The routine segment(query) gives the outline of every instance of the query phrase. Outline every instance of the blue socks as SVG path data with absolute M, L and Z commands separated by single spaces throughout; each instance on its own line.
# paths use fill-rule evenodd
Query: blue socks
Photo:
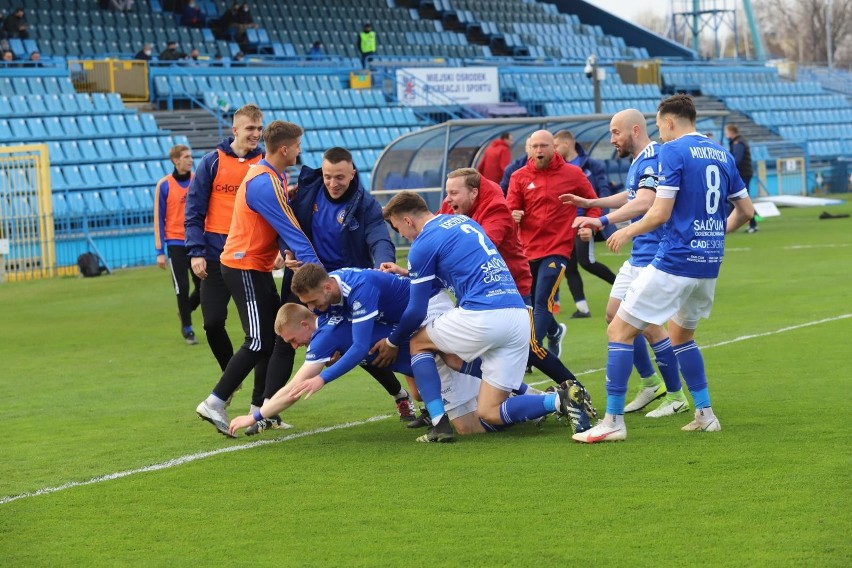
M 681 372 L 689 390 L 692 395 L 696 410 L 711 406 L 707 383 L 703 358 L 699 349 L 693 339 L 689 342 L 672 347 L 677 357 Z
M 634 345 L 614 342 L 608 342 L 608 357 L 606 371 L 607 413 L 617 415 L 623 414 L 628 380 L 634 364 Z
M 669 337 L 659 342 L 651 345 L 655 355 L 656 362 L 665 384 L 667 392 L 674 393 L 681 390 L 681 385 L 678 360 L 673 349 Z
M 554 393 L 542 396 L 540 395 L 522 395 L 509 398 L 501 404 L 500 409 L 501 418 L 504 424 L 509 424 L 531 420 L 549 414 L 555 410 L 555 405 L 553 401 L 558 395 Z
M 441 385 L 433 353 L 421 353 L 416 355 L 412 356 L 411 367 L 415 378 L 415 382 L 420 393 L 422 399 L 431 417 L 433 425 L 436 424 L 445 413 L 444 403 L 441 394 Z
M 633 367 L 634 365 L 641 378 L 646 378 L 652 376 L 655 372 L 647 347 L 647 342 L 644 336 L 640 333 L 634 340 Z

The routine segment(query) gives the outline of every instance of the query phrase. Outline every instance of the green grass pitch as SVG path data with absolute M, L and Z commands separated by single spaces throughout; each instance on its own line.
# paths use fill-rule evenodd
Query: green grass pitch
M 254 438 L 225 439 L 193 412 L 218 379 L 217 366 L 200 333 L 201 344 L 191 348 L 182 342 L 168 275 L 155 268 L 128 270 L 95 279 L 72 278 L 0 284 L 0 565 L 7 566 L 488 566 L 852 566 L 852 434 L 847 422 L 852 410 L 852 219 L 818 220 L 820 208 L 782 209 L 782 216 L 765 220 L 756 235 L 730 235 L 712 317 L 701 324 L 696 337 L 705 357 L 712 399 L 723 429 L 711 435 L 680 432 L 687 415 L 655 420 L 629 414 L 627 442 L 586 446 L 572 443 L 568 428 L 550 418 L 540 429 L 525 423 L 502 434 L 460 439 L 453 445 L 415 444 L 415 433 L 402 427 L 385 392 L 360 371 L 343 378 L 284 415 L 294 430 L 268 432 Z M 561 314 L 569 329 L 562 359 L 586 383 L 600 411 L 604 406 L 606 284 L 583 273 L 594 318 L 574 321 Z M 610 254 L 598 243 L 598 258 L 615 270 L 627 256 Z M 237 394 L 230 414 L 248 410 L 249 385 Z M 235 343 L 241 341 L 238 317 L 233 309 L 228 324 Z M 546 385 L 544 376 L 534 373 L 527 380 Z M 852 212 L 849 202 L 830 212 Z

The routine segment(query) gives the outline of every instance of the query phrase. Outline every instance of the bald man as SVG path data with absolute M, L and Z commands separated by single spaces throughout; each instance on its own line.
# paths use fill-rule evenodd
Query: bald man
M 651 206 L 656 196 L 658 163 L 657 156 L 659 145 L 648 137 L 645 116 L 637 109 L 626 109 L 613 116 L 610 123 L 611 141 L 620 158 L 630 157 L 632 161 L 626 180 L 626 191 L 607 197 L 587 201 L 569 193 L 561 197 L 562 201 L 582 207 L 593 206 L 615 209 L 610 214 L 599 218 L 577 217 L 573 223 L 583 237 L 589 237 L 592 229 L 601 230 L 605 225 L 626 221 L 638 221 Z M 660 405 L 645 416 L 655 418 L 688 412 L 689 404 L 682 390 L 678 364 L 665 328 L 652 324 L 634 339 L 634 366 L 641 377 L 641 384 L 635 398 L 624 408 L 627 413 L 641 410 L 655 400 L 664 397 Z M 658 249 L 662 228 L 634 238 L 631 256 L 621 267 L 612 288 L 606 310 L 606 322 L 610 323 L 618 310 L 627 290 L 640 271 L 652 261 Z M 651 343 L 663 382 L 655 372 L 648 353 L 647 342 Z
M 539 344 L 548 335 L 548 349 L 559 358 L 566 329 L 565 324 L 558 324 L 552 314 L 553 298 L 559 286 L 574 246 L 575 230 L 572 225 L 577 212 L 576 205 L 560 200 L 560 195 L 573 194 L 588 200 L 596 199 L 597 195 L 581 169 L 568 163 L 556 152 L 553 135 L 548 130 L 538 130 L 529 137 L 529 158 L 526 165 L 515 172 L 510 179 L 507 201 L 513 217 L 519 228 L 519 236 L 530 263 L 533 280 L 532 294 L 535 335 Z M 598 217 L 602 213 L 599 207 L 591 207 L 586 212 L 589 217 Z

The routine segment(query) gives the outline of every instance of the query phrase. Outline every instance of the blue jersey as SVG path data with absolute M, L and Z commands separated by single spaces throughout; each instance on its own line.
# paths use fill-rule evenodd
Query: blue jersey
M 351 333 L 352 347 L 335 363 L 321 373 L 323 380 L 328 382 L 346 373 L 366 358 L 368 352 L 376 341 L 372 341 L 375 322 L 393 325 L 399 321 L 409 301 L 409 280 L 392 274 L 378 271 L 354 268 L 345 268 L 330 272 L 330 276 L 338 282 L 341 294 L 340 304 L 330 306 L 327 316 L 330 320 L 336 316 L 351 322 Z
M 318 326 L 311 338 L 305 358 L 305 363 L 324 363 L 328 361 L 337 353 L 345 354 L 353 347 L 352 323 L 341 316 L 333 316 L 326 318 L 321 318 L 317 321 Z M 412 376 L 409 348 L 407 342 L 401 346 L 395 363 L 390 366 L 391 370 Z M 393 327 L 388 324 L 377 322 L 373 327 L 370 343 L 374 344 L 388 335 Z M 358 362 L 368 363 L 377 356 L 373 354 Z
M 467 216 L 459 215 L 438 215 L 425 224 L 421 232 L 413 242 L 408 256 L 411 298 L 403 320 L 390 338 L 391 342 L 398 345 L 397 341 L 409 337 L 426 315 L 428 299 L 434 292 L 438 280 L 441 286 L 453 293 L 460 308 L 476 311 L 526 307 L 505 262 L 481 226 Z
M 747 189 L 738 172 L 732 155 L 713 141 L 696 132 L 685 135 L 662 146 L 659 153 L 658 197 L 675 199 L 671 217 L 664 227 L 665 232 L 653 265 L 663 272 L 693 278 L 717 278 L 723 257 L 727 210 L 726 201 L 746 197 Z
M 655 142 L 651 142 L 632 162 L 627 174 L 626 187 L 628 201 L 635 199 L 638 191 L 644 189 L 656 192 L 658 168 L 658 151 L 660 146 Z M 653 231 L 634 237 L 632 245 L 632 252 L 629 261 L 632 266 L 643 267 L 651 263 L 657 252 L 664 231 L 661 227 Z M 641 215 L 634 218 L 631 222 L 638 222 L 642 217 Z
M 332 267 L 351 266 L 344 262 L 342 252 L 344 248 L 341 237 L 341 227 L 345 218 L 347 202 L 335 203 L 329 200 L 325 191 L 321 190 L 317 194 L 313 207 L 313 214 L 311 218 L 311 229 L 312 241 L 319 257 L 323 260 L 324 265 Z

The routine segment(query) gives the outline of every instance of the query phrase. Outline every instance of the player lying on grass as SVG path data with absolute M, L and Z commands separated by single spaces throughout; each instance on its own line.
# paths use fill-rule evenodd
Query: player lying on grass
M 280 308 L 275 323 L 276 333 L 295 348 L 308 346 L 305 362 L 289 382 L 253 414 L 236 417 L 230 422 L 230 433 L 235 434 L 239 429 L 248 427 L 267 416 L 273 416 L 295 404 L 304 393 L 307 398 L 327 384 L 322 375 L 325 365 L 332 360 L 336 353 L 344 354 L 353 346 L 352 323 L 340 315 L 318 317 L 305 307 L 298 304 L 288 303 Z M 442 377 L 442 393 L 446 400 L 447 413 L 458 434 L 463 435 L 485 432 L 476 413 L 476 399 L 479 388 L 479 379 L 462 374 L 445 367 Z M 401 346 L 401 355 L 391 368 L 395 371 L 408 375 L 412 374 L 407 344 Z M 374 341 L 387 337 L 393 326 L 377 321 L 373 328 Z

